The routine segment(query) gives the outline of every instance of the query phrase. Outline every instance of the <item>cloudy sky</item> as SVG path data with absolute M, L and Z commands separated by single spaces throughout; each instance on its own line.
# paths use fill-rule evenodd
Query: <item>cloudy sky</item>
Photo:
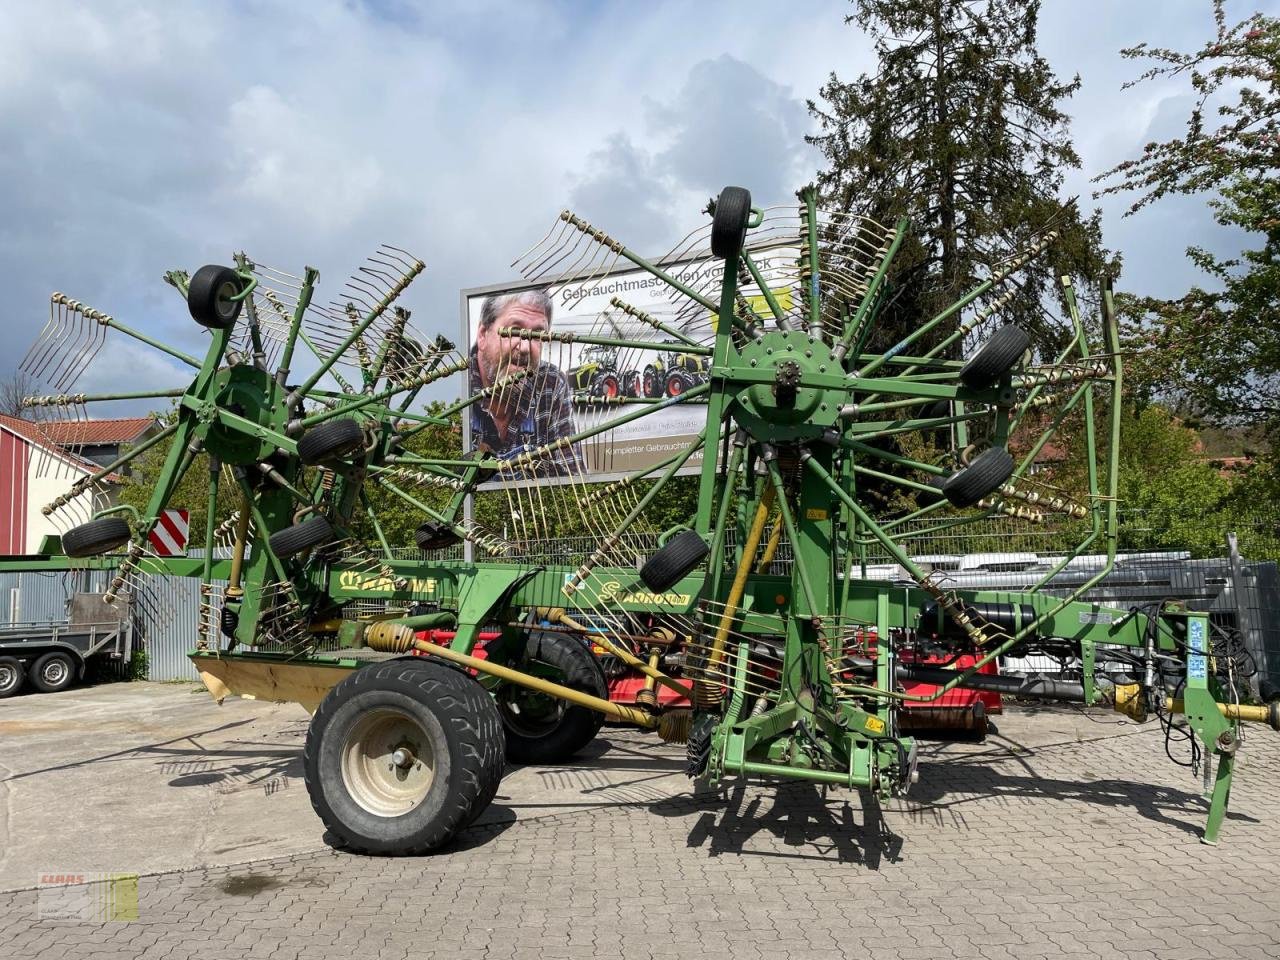
M 58 289 L 166 341 L 198 351 L 201 338 L 178 295 L 160 280 L 166 269 L 226 261 L 233 249 L 294 273 L 313 264 L 330 293 L 380 241 L 409 249 L 428 264 L 406 300 L 420 329 L 457 331 L 458 289 L 509 279 L 511 260 L 539 239 L 565 205 L 642 251 L 660 251 L 700 221 L 699 207 L 726 182 L 747 185 L 759 203 L 787 202 L 819 165 L 802 138 L 812 125 L 805 106 L 831 70 L 849 80 L 870 66 L 870 43 L 842 18 L 852 8 L 837 0 L 609 3 L 470 0 L 310 0 L 304 5 L 253 0 L 137 3 L 0 0 L 0 273 L 8 288 L 0 306 L 0 380 L 10 375 L 47 317 L 48 294 Z M 1172 81 L 1119 91 L 1139 69 L 1117 51 L 1140 41 L 1188 50 L 1203 43 L 1213 29 L 1209 0 L 1043 0 L 1040 46 L 1062 77 L 1079 72 L 1084 86 L 1068 107 L 1084 169 L 1068 174 L 1068 191 L 1089 195 L 1089 177 L 1178 129 L 1191 104 L 1185 86 Z M 1214 230 L 1199 200 L 1170 201 L 1123 221 L 1124 200 L 1103 200 L 1107 243 L 1125 257 L 1123 288 L 1175 296 L 1193 279 L 1182 252 L 1192 242 L 1230 250 L 1235 239 Z M 155 353 L 114 336 L 85 379 L 86 389 L 145 389 L 179 384 L 184 375 Z M 1258 9 L 1280 15 L 1280 0 L 1227 0 L 1232 22 Z

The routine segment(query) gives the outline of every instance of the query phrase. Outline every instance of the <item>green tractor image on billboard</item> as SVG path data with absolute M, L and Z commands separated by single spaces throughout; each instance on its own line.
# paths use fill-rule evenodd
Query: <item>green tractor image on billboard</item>
M 618 348 L 613 346 L 592 345 L 585 348 L 581 355 L 581 362 L 568 371 L 570 382 L 575 395 L 587 395 L 591 397 L 602 397 L 611 399 L 623 395 L 623 375 L 617 368 Z
M 655 398 L 666 396 L 679 396 L 707 381 L 709 358 L 680 350 L 677 341 L 671 340 L 674 349 L 665 355 L 653 358 L 637 376 L 634 381 L 628 379 L 627 383 L 633 385 L 628 391 L 629 396 Z

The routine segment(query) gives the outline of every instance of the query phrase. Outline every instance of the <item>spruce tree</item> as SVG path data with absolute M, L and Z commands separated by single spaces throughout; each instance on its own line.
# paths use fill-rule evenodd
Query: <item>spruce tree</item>
M 824 204 L 889 223 L 906 215 L 913 228 L 890 273 L 890 292 L 872 348 L 885 347 L 986 278 L 1012 251 L 1050 228 L 1061 235 L 1053 248 L 1015 277 L 1013 299 L 996 313 L 991 323 L 1016 322 L 1048 347 L 1062 327 L 1044 314 L 1046 296 L 1062 273 L 1084 283 L 1119 267 L 1102 247 L 1099 213 L 1085 217 L 1074 200 L 1060 198 L 1064 169 L 1081 165 L 1068 134 L 1069 119 L 1061 105 L 1079 88 L 1079 77 L 1062 83 L 1035 49 L 1039 3 L 1009 0 L 852 0 L 855 12 L 844 21 L 875 34 L 876 71 L 846 83 L 833 74 L 821 90 L 821 103 L 808 103 L 821 128 L 809 141 L 819 147 L 828 163 L 817 181 Z

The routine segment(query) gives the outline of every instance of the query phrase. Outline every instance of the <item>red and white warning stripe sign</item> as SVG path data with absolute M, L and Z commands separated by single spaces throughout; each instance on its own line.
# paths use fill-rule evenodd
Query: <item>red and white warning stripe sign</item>
M 189 534 L 189 511 L 185 509 L 164 509 L 149 536 L 150 547 L 158 557 L 185 556 Z

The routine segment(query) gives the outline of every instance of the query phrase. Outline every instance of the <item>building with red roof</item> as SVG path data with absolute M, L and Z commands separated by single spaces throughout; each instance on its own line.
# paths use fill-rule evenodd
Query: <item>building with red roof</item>
M 0 414 L 0 554 L 35 554 L 45 535 L 57 535 L 65 528 L 87 521 L 95 511 L 113 504 L 122 477 L 115 473 L 104 476 L 99 490 L 82 493 L 51 518 L 43 514 L 42 507 L 69 491 L 78 480 L 94 474 L 118 457 L 123 447 L 138 443 L 161 428 L 154 418 L 74 421 L 31 421 Z

